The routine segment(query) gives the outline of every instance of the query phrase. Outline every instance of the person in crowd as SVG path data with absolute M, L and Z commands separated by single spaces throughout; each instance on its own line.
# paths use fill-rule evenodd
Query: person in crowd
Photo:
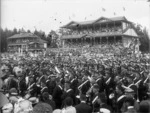
M 92 107 L 87 104 L 86 102 L 87 100 L 86 95 L 81 94 L 80 97 L 80 104 L 79 104 L 75 106 L 77 113 L 92 113 Z
M 64 105 L 62 111 L 62 113 L 76 113 L 76 110 L 74 106 L 73 108 L 73 99 L 71 97 L 67 97 L 64 101 Z
M 14 108 L 14 113 L 32 113 L 33 109 L 32 104 L 29 100 L 19 99 L 17 103 L 15 103 Z
M 51 105 L 51 106 L 53 109 L 54 110 L 56 106 L 54 100 L 53 102 L 52 98 L 51 94 L 50 96 L 48 92 L 44 92 L 42 95 L 42 98 L 43 102 L 47 103 L 47 104 Z
M 75 94 L 74 90 L 70 88 L 70 82 L 68 81 L 66 81 L 64 85 L 64 91 L 61 98 L 63 99 L 61 100 L 65 100 L 67 97 L 71 97 L 73 100 L 73 105 L 75 102 Z
M 112 113 L 113 109 L 112 111 L 112 107 L 107 104 L 107 98 L 105 93 L 103 92 L 104 93 L 100 93 L 99 96 L 100 98 L 99 99 L 100 103 L 99 101 L 100 105 L 100 107 L 99 111 L 105 113 Z
M 42 101 L 47 107 L 47 105 L 52 107 L 48 107 L 50 112 L 53 110 L 57 109 L 61 110 L 62 106 L 66 111 L 70 108 L 74 110 L 73 106 L 79 105 L 79 109 L 83 104 L 85 100 L 87 104 L 86 107 L 90 108 L 91 106 L 93 112 L 98 112 L 102 111 L 109 112 L 115 112 L 119 113 L 128 111 L 128 105 L 130 107 L 131 102 L 125 102 L 126 98 L 132 97 L 134 100 L 134 108 L 137 112 L 141 110 L 142 111 L 146 104 L 142 105 L 140 109 L 138 108 L 138 104 L 142 103 L 143 100 L 148 100 L 148 95 L 147 93 L 149 89 L 150 73 L 149 75 L 150 59 L 149 54 L 143 54 L 136 56 L 132 48 L 124 48 L 120 41 L 115 44 L 106 44 L 106 43 L 94 45 L 88 44 L 84 39 L 85 43 L 75 44 L 71 43 L 69 48 L 65 51 L 62 49 L 56 53 L 57 52 L 50 52 L 51 54 L 40 55 L 35 57 L 27 55 L 23 56 L 14 55 L 12 60 L 11 54 L 9 53 L 0 56 L 2 57 L 1 72 L 1 80 L 2 84 L 1 91 L 4 95 L 6 95 L 9 101 L 13 106 L 17 104 L 21 97 L 22 98 L 31 101 L 33 108 Z M 66 104 L 65 101 L 67 98 L 71 98 L 73 100 L 73 104 Z M 100 97 L 104 97 L 100 94 L 105 92 L 106 99 L 104 100 Z M 40 102 L 35 102 L 36 98 L 40 100 Z M 82 100 L 82 95 L 86 96 L 86 100 L 84 97 Z M 78 112 L 78 108 L 75 108 L 76 112 Z M 113 109 L 109 109 L 108 105 L 109 106 Z M 35 112 L 39 112 L 36 109 Z M 54 107 L 53 102 L 56 106 Z
M 136 109 L 134 107 L 134 98 L 131 97 L 127 97 L 124 102 L 125 104 L 124 103 L 125 107 L 126 110 L 123 111 L 126 113 L 137 113 Z
M 53 111 L 52 107 L 48 104 L 44 102 L 39 102 L 38 104 L 34 106 L 33 111 L 32 113 L 52 113 Z
M 52 96 L 56 104 L 56 108 L 60 109 L 62 105 L 62 99 L 61 97 L 63 93 L 64 88 L 63 90 L 64 84 L 62 79 L 57 79 L 56 84 L 57 84 L 53 92 Z
M 142 102 L 141 100 L 139 111 L 139 113 L 149 113 L 150 111 L 150 101 L 148 100 L 143 100 Z

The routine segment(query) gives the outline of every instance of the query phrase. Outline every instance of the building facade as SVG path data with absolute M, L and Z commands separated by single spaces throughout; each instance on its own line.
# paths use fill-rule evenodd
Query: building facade
M 63 45 L 65 48 L 65 45 L 70 43 L 77 44 L 89 44 L 93 45 L 102 44 L 116 43 L 120 42 L 122 43 L 124 47 L 129 47 L 134 41 L 134 43 L 139 42 L 139 37 L 137 34 L 132 22 L 128 21 L 125 17 L 117 17 L 111 18 L 101 17 L 97 19 L 92 21 L 88 21 L 80 22 L 72 21 L 68 23 L 68 24 L 61 27 L 65 31 L 63 35 L 61 37 L 62 43 L 63 41 Z
M 30 33 L 28 33 L 24 32 L 24 33 L 17 34 L 7 38 L 7 42 L 8 46 L 7 45 L 8 49 L 7 47 L 8 52 L 33 52 L 38 51 L 36 52 L 41 51 L 42 51 L 46 49 L 47 47 L 47 42 L 44 40 L 43 40 L 39 37 L 34 34 Z

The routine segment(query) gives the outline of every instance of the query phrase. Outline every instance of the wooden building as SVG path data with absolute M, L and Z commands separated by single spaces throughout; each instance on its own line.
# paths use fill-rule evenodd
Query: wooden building
M 47 47 L 47 41 L 41 39 L 41 38 L 34 34 L 30 33 L 23 32 L 25 33 L 16 34 L 12 36 L 7 38 L 8 46 L 7 45 L 8 49 L 8 52 L 33 52 L 37 51 L 36 52 L 45 50 Z
M 68 43 L 72 43 L 73 41 L 73 44 L 84 43 L 94 45 L 98 44 L 115 43 L 119 42 L 123 43 L 123 46 L 128 47 L 132 42 L 136 40 L 138 43 L 139 41 L 139 37 L 136 32 L 134 28 L 133 23 L 129 21 L 124 17 L 117 17 L 109 18 L 105 17 L 101 17 L 95 20 L 79 22 L 73 21 L 72 21 L 65 25 L 61 27 L 65 31 L 66 31 L 61 37 L 62 43 L 63 41 L 63 46 Z

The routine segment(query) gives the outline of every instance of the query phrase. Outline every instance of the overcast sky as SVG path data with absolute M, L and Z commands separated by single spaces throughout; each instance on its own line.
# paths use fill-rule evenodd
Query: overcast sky
M 77 21 L 94 20 L 102 16 L 108 17 L 120 16 L 124 16 L 130 21 L 141 24 L 144 27 L 150 28 L 150 6 L 147 0 L 1 0 L 1 22 L 2 28 L 4 28 L 13 29 L 14 27 L 18 29 L 23 27 L 25 30 L 29 29 L 32 31 L 36 30 L 34 29 L 45 31 L 47 35 L 47 33 L 51 30 L 55 30 L 59 29 L 59 27 L 64 25 L 71 21 L 72 20 Z M 102 9 L 103 7 L 105 10 L 104 12 Z M 115 13 L 117 15 L 114 15 L 114 11 Z

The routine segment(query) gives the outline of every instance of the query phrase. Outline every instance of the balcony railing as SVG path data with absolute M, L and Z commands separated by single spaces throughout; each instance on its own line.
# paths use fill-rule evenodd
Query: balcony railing
M 123 33 L 121 31 L 109 32 L 101 32 L 97 31 L 99 32 L 89 33 L 77 34 L 73 34 L 67 35 L 67 34 L 62 36 L 62 39 L 71 39 L 69 38 L 73 39 L 77 38 L 81 38 L 87 35 L 90 35 L 92 37 L 96 37 L 101 36 L 99 37 L 105 36 L 109 36 L 120 35 Z

